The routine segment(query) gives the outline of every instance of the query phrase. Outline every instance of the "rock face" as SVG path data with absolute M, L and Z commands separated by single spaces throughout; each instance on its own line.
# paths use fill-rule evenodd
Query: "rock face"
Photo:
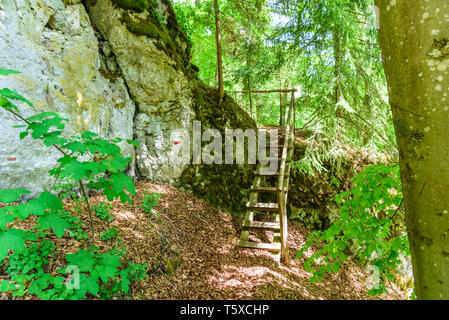
M 119 78 L 112 80 L 105 77 L 101 72 L 102 58 L 98 49 L 98 41 L 84 6 L 73 1 L 48 0 L 3 0 L 0 6 L 0 67 L 21 71 L 21 74 L 0 78 L 0 87 L 14 89 L 34 103 L 35 110 L 21 104 L 24 116 L 44 111 L 59 112 L 71 120 L 67 130 L 69 134 L 89 130 L 97 133 L 104 138 L 120 137 L 126 139 L 133 139 L 133 120 L 135 108 L 134 102 L 130 99 L 124 80 Z M 4 111 L 0 111 L 3 120 L 0 130 L 0 188 L 26 187 L 36 193 L 52 186 L 47 172 L 60 155 L 54 150 L 47 148 L 41 143 L 28 138 L 19 142 L 19 129 L 10 129 L 14 125 L 21 124 Z M 123 151 L 126 156 L 135 157 L 133 148 L 123 145 Z
M 201 121 L 203 129 L 214 128 L 224 132 L 225 128 L 256 129 L 255 123 L 227 96 L 221 105 L 216 97 L 216 91 L 205 86 L 197 78 L 198 69 L 191 64 L 190 43 L 178 24 L 173 8 L 168 0 L 151 1 L 141 0 L 3 0 L 0 5 L 0 68 L 19 70 L 21 74 L 0 78 L 0 88 L 9 88 L 17 91 L 34 103 L 36 110 L 20 105 L 26 116 L 43 111 L 57 111 L 69 119 L 68 134 L 78 134 L 86 130 L 94 131 L 104 138 L 121 138 L 138 140 L 142 145 L 136 150 L 128 145 L 122 145 L 124 154 L 135 159 L 133 168 L 140 179 L 172 183 L 193 192 L 220 207 L 237 211 L 242 208 L 246 194 L 240 191 L 250 188 L 254 166 L 224 165 L 212 166 L 187 164 L 173 147 L 172 132 L 180 129 L 192 136 L 193 121 Z M 4 111 L 0 111 L 4 121 L 0 131 L 0 189 L 24 187 L 37 193 L 53 185 L 46 171 L 52 168 L 60 154 L 32 140 L 19 141 L 19 130 L 10 127 L 20 123 Z
M 156 18 L 152 17 L 149 10 L 139 13 L 119 7 L 110 0 L 98 0 L 89 9 L 92 21 L 99 30 L 102 36 L 107 40 L 128 85 L 131 95 L 137 106 L 135 121 L 135 137 L 141 145 L 137 152 L 137 163 L 139 172 L 142 178 L 151 180 L 175 182 L 181 175 L 186 166 L 172 153 L 171 132 L 176 129 L 191 132 L 194 115 L 193 110 L 193 101 L 189 81 L 181 68 L 177 68 L 176 61 L 169 56 L 164 49 L 168 41 L 172 41 L 163 24 L 155 25 Z M 131 31 L 130 22 L 142 27 L 152 26 L 156 38 L 150 38 L 148 34 L 136 34 Z M 159 2 L 158 8 L 153 8 L 165 16 L 168 7 Z M 181 40 L 175 38 L 171 45 L 186 48 L 186 44 Z M 166 37 L 165 44 L 157 38 L 161 33 Z
M 87 4 L 92 21 L 104 38 L 109 44 L 137 107 L 135 121 L 135 138 L 141 145 L 137 152 L 136 161 L 140 177 L 147 180 L 167 182 L 180 186 L 208 200 L 216 206 L 239 212 L 243 207 L 246 194 L 240 191 L 249 188 L 252 181 L 254 166 L 242 165 L 199 165 L 187 164 L 177 155 L 179 151 L 173 147 L 172 132 L 181 130 L 189 134 L 192 142 L 193 121 L 200 121 L 203 129 L 214 128 L 223 133 L 226 128 L 257 129 L 254 121 L 227 96 L 221 105 L 216 96 L 216 90 L 209 89 L 196 78 L 197 68 L 190 64 L 191 58 L 190 47 L 185 34 L 178 25 L 173 9 L 168 0 L 156 1 L 136 1 L 132 3 L 120 0 L 91 0 Z

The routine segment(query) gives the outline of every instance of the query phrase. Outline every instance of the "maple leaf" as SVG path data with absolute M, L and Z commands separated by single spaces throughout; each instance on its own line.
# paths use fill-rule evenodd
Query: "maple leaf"
M 66 258 L 69 263 L 69 264 L 77 266 L 80 270 L 81 272 L 85 272 L 90 271 L 95 262 L 95 261 L 92 257 L 91 253 L 85 250 L 81 250 L 76 253 L 77 254 L 72 254 L 66 255 Z
M 30 194 L 31 192 L 25 189 L 21 188 L 16 188 L 18 189 L 14 189 L 0 190 L 0 202 L 7 204 L 17 201 L 20 197 L 21 195 L 26 194 Z
M 19 252 L 23 251 L 25 247 L 25 243 L 24 238 L 26 234 L 24 231 L 16 229 L 12 229 L 7 231 L 0 231 L 0 261 L 4 259 L 8 254 L 8 250 Z
M 69 223 L 65 220 L 58 214 L 54 212 L 49 212 L 44 215 L 39 217 L 39 222 L 41 231 L 42 230 L 47 230 L 51 228 L 54 232 L 57 237 L 61 239 L 64 234 L 66 229 L 69 229 L 70 227 Z

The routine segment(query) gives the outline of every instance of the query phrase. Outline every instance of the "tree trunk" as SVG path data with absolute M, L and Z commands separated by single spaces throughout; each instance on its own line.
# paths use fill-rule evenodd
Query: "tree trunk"
M 215 33 L 217 52 L 217 62 L 218 84 L 218 90 L 220 101 L 221 102 L 224 96 L 223 72 L 222 59 L 221 37 L 220 31 L 219 6 L 219 0 L 214 0 L 215 17 L 216 33 Z
M 406 213 L 406 220 L 411 250 L 415 281 L 415 291 L 418 299 L 449 299 L 449 120 L 449 102 L 447 98 L 449 87 L 449 18 L 449 8 L 447 0 L 419 0 L 407 1 L 375 0 L 380 10 L 380 41 L 383 57 L 400 156 L 401 175 Z
M 332 31 L 333 36 L 333 40 L 334 62 L 334 76 L 335 80 L 334 89 L 334 101 L 336 105 L 339 102 L 340 98 L 341 87 L 341 72 L 343 60 L 342 51 L 341 31 L 336 27 Z
M 251 57 L 252 51 L 252 47 L 251 43 L 250 43 L 247 49 L 246 61 L 247 81 L 247 85 L 246 87 L 248 91 L 251 91 L 252 89 L 251 78 L 251 61 L 252 61 Z M 253 115 L 253 108 L 252 93 L 250 92 L 248 92 L 249 101 L 250 107 L 250 111 L 252 117 Z
M 251 116 L 253 116 L 253 109 L 252 94 L 253 93 L 249 92 L 249 96 L 250 110 Z M 249 74 L 248 77 L 248 87 L 250 92 L 252 90 L 251 85 L 251 79 Z

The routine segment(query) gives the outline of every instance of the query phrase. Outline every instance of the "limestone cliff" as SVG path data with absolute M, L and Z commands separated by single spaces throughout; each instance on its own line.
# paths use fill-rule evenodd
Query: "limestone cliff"
M 0 77 L 0 86 L 16 90 L 33 102 L 35 106 L 35 111 L 23 104 L 23 114 L 30 115 L 44 111 L 60 112 L 70 119 L 69 134 L 88 130 L 98 133 L 103 137 L 118 137 L 133 139 L 133 121 L 135 104 L 129 97 L 125 82 L 119 78 L 112 82 L 101 74 L 101 58 L 98 48 L 98 41 L 83 4 L 66 5 L 60 0 L 1 0 L 0 5 L 0 67 L 21 71 L 21 74 L 7 77 Z M 50 187 L 52 183 L 46 171 L 54 166 L 54 161 L 59 155 L 55 150 L 49 149 L 29 138 L 19 142 L 19 129 L 12 129 L 13 125 L 21 124 L 4 111 L 0 111 L 2 122 L 0 130 L 0 188 L 25 187 L 37 192 Z M 134 149 L 123 146 L 124 154 L 134 157 Z
M 253 167 L 232 165 L 207 166 L 185 164 L 174 153 L 171 131 L 181 129 L 191 132 L 194 119 L 201 121 L 204 128 L 216 128 L 223 132 L 225 128 L 255 128 L 255 123 L 227 96 L 219 106 L 215 90 L 208 88 L 197 79 L 198 69 L 191 64 L 190 45 L 185 34 L 178 25 L 173 9 L 168 0 L 86 0 L 2 0 L 0 6 L 0 67 L 22 71 L 20 75 L 6 78 L 0 76 L 0 87 L 7 87 L 18 91 L 33 101 L 37 110 L 27 110 L 27 115 L 40 111 L 57 111 L 71 119 L 70 132 L 77 133 L 86 130 L 97 132 L 103 137 L 118 137 L 137 140 L 142 144 L 136 151 L 128 147 L 123 150 L 126 155 L 136 159 L 130 173 L 141 179 L 166 182 L 180 186 L 199 195 L 218 206 L 239 211 L 244 200 L 244 190 L 250 186 Z M 19 130 L 10 130 L 18 122 L 1 111 L 4 120 L 0 136 L 0 188 L 25 187 L 37 192 L 49 185 L 47 172 L 54 164 L 57 154 L 30 140 L 19 141 Z

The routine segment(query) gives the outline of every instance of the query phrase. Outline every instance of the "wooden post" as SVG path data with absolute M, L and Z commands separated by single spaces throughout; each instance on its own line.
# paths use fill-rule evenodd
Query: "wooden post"
M 278 93 L 280 94 L 280 126 L 283 127 L 283 114 L 282 97 L 282 92 Z M 282 90 L 282 73 L 281 69 L 279 70 L 280 76 L 280 90 Z
M 296 108 L 295 101 L 294 92 L 292 92 L 292 96 L 293 112 L 293 133 L 296 128 Z M 293 134 L 293 139 L 294 137 L 294 132 Z M 294 144 L 294 141 L 293 142 Z
M 250 92 L 249 93 L 249 98 L 250 108 L 251 116 L 253 116 L 253 105 L 251 89 L 251 79 L 249 74 L 248 76 L 248 87 Z
M 292 136 L 294 136 L 294 130 L 292 124 L 293 117 L 292 113 L 294 108 L 294 93 L 292 92 L 291 100 L 290 102 L 286 124 L 284 144 L 282 149 L 281 162 L 279 172 L 277 191 L 280 219 L 281 252 L 281 262 L 289 266 L 290 261 L 289 257 L 288 238 L 288 221 L 286 204 L 287 196 L 286 188 L 288 188 L 289 179 L 290 165 L 287 170 L 287 160 L 291 160 L 292 152 L 294 146 L 292 145 L 293 141 Z
M 286 209 L 286 196 L 285 192 L 281 190 L 282 191 L 278 191 L 278 200 L 280 215 L 280 224 L 281 232 L 280 230 L 281 240 L 281 260 L 285 265 L 289 265 L 290 261 L 289 257 L 288 236 L 288 219 Z

